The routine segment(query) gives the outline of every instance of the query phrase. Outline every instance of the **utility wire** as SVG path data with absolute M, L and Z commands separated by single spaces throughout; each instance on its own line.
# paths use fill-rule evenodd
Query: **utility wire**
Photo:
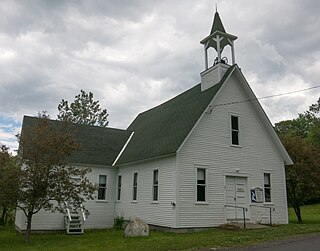
M 276 94 L 271 95 L 258 98 L 244 100 L 242 101 L 237 101 L 226 103 L 214 105 L 213 107 L 223 106 L 228 105 L 244 103 L 249 102 L 265 99 L 276 97 L 288 95 L 296 93 L 298 93 L 311 90 L 313 89 L 320 88 L 320 84 L 319 86 L 314 86 L 309 88 L 303 89 L 298 90 L 284 93 Z

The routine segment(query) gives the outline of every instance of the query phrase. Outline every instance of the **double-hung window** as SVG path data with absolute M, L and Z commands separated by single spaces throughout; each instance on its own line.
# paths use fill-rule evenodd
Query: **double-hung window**
M 98 194 L 98 200 L 106 200 L 107 186 L 107 175 L 99 175 L 99 179 Z
M 270 173 L 264 173 L 264 196 L 265 202 L 271 202 L 271 180 L 270 175 L 271 177 Z
M 153 170 L 153 201 L 158 201 L 158 190 L 159 192 L 158 185 L 158 172 L 159 174 L 158 170 Z
M 118 176 L 117 187 L 117 200 L 120 201 L 121 199 L 121 190 L 122 176 L 120 175 Z
M 239 133 L 240 135 L 239 126 L 239 117 L 237 116 L 231 115 L 231 144 L 234 145 L 240 145 L 239 140 Z
M 205 202 L 206 200 L 206 169 L 202 168 L 197 168 L 197 201 L 200 202 Z
M 138 184 L 138 174 L 136 171 L 133 176 L 133 191 L 132 189 L 133 193 L 133 201 L 136 201 L 137 200 Z

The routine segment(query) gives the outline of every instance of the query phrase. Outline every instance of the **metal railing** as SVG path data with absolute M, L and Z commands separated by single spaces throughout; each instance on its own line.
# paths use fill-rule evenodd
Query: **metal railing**
M 237 206 L 231 205 L 225 205 L 225 207 L 229 207 L 242 209 L 243 213 L 243 224 L 244 230 L 246 227 L 246 223 L 245 212 L 248 211 L 248 208 L 244 207 Z
M 269 209 L 269 225 L 272 226 L 272 211 L 275 211 L 275 207 L 266 206 L 258 205 L 250 205 L 250 207 L 252 207 L 265 208 Z

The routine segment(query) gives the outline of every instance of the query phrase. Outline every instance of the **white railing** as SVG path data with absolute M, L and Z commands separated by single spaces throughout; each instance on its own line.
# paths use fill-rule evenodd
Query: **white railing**
M 86 218 L 85 213 L 83 209 L 83 205 L 81 203 L 81 209 L 83 220 L 84 221 L 86 221 Z
M 73 220 L 71 218 L 70 210 L 68 206 L 67 202 L 64 202 L 66 208 L 67 214 L 69 221 Z

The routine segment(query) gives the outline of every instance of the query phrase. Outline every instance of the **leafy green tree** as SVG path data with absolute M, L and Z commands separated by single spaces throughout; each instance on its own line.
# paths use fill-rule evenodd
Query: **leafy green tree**
M 0 147 L 0 206 L 2 211 L 0 220 L 0 224 L 6 224 L 7 216 L 10 211 L 16 207 L 20 174 L 20 170 L 17 166 L 15 162 L 15 158 L 9 152 L 9 148 L 2 144 Z
M 75 96 L 75 100 L 69 105 L 68 101 L 63 99 L 58 106 L 58 110 L 59 112 L 58 116 L 58 120 L 66 121 L 79 124 L 92 125 L 104 127 L 108 126 L 109 121 L 108 120 L 108 114 L 106 109 L 101 109 L 100 106 L 99 101 L 94 101 L 92 92 L 87 93 L 82 89 L 79 94 Z
M 320 188 L 319 186 L 320 182 L 320 150 L 318 146 L 309 142 L 307 140 L 297 136 L 287 135 L 288 136 L 283 136 L 282 141 L 284 145 L 292 159 L 294 163 L 292 166 L 286 167 L 286 182 L 287 188 L 288 200 L 290 204 L 293 208 L 297 217 L 299 223 L 303 222 L 301 213 L 300 206 L 304 204 L 306 199 L 315 196 L 319 196 Z
M 309 111 L 313 113 L 314 114 L 319 114 L 320 112 L 320 96 L 318 100 L 315 104 L 313 104 L 309 107 Z
M 82 169 L 73 167 L 68 164 L 67 158 L 75 151 L 79 151 L 81 147 L 76 141 L 74 136 L 69 127 L 67 122 L 61 122 L 58 126 L 43 116 L 40 116 L 36 124 L 30 127 L 24 126 L 20 136 L 18 134 L 19 148 L 19 161 L 21 164 L 20 186 L 18 196 L 18 202 L 17 207 L 22 210 L 27 219 L 27 226 L 25 234 L 25 241 L 29 241 L 31 232 L 32 216 L 42 210 L 55 212 L 56 211 L 64 212 L 65 209 L 64 202 L 68 202 L 68 205 L 74 210 L 82 209 L 82 203 L 86 200 L 94 199 L 92 195 L 97 188 L 88 181 L 87 174 L 92 170 L 85 168 Z
M 294 164 L 293 166 L 286 167 L 286 176 L 288 199 L 289 203 L 293 206 L 299 222 L 302 222 L 302 218 L 300 208 L 301 205 L 312 202 L 320 202 L 320 155 L 320 124 L 319 111 L 320 97 L 317 103 L 310 105 L 309 110 L 301 114 L 299 114 L 297 118 L 280 122 L 275 124 L 275 129 L 293 160 Z

